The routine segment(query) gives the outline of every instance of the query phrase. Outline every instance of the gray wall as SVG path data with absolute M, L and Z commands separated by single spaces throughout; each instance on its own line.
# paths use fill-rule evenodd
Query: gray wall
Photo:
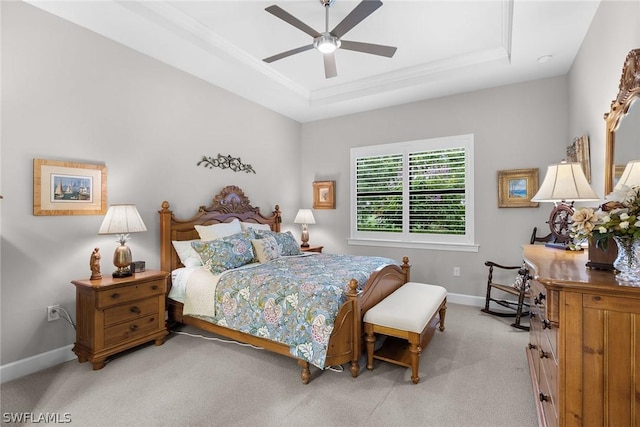
M 133 235 L 129 245 L 135 259 L 146 260 L 148 268 L 159 268 L 158 211 L 163 200 L 168 200 L 180 218 L 193 215 L 198 206 L 208 204 L 224 185 L 237 184 L 266 215 L 276 203 L 280 204 L 284 217 L 283 227 L 294 227 L 293 220 L 299 206 L 300 124 L 22 2 L 2 2 L 2 140 L 1 155 L 2 203 L 1 334 L 2 338 L 1 365 L 73 343 L 75 337 L 73 329 L 64 321 L 47 323 L 46 305 L 60 304 L 75 316 L 75 289 L 70 280 L 88 278 L 90 253 L 95 246 L 102 248 L 102 273 L 110 274 L 114 268 L 110 260 L 117 244 L 113 236 L 97 236 L 103 216 L 63 216 L 45 217 L 32 215 L 32 158 L 106 164 L 108 177 L 108 203 L 135 202 L 149 231 Z M 256 175 L 195 166 L 203 155 L 215 156 L 219 154 L 238 156 L 254 167 Z

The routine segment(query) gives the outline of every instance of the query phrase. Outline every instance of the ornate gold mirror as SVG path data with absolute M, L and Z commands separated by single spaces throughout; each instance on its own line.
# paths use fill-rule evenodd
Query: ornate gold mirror
M 606 126 L 605 175 L 604 189 L 606 195 L 612 191 L 627 163 L 632 160 L 640 160 L 640 100 L 640 53 L 640 49 L 635 49 L 630 51 L 625 60 L 619 86 L 619 92 L 616 98 L 612 101 L 610 113 L 605 114 Z

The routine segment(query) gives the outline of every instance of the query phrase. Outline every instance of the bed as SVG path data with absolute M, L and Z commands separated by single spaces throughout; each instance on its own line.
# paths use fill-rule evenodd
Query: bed
M 367 310 L 410 280 L 410 265 L 407 257 L 399 262 L 382 258 L 310 253 L 303 253 L 299 255 L 282 257 L 263 263 L 252 263 L 245 268 L 231 269 L 216 276 L 217 287 L 215 300 L 210 305 L 215 314 L 198 315 L 192 313 L 192 301 L 195 295 L 192 290 L 191 299 L 167 298 L 169 322 L 191 325 L 211 333 L 297 359 L 301 369 L 301 380 L 306 385 L 311 379 L 311 365 L 322 368 L 350 363 L 351 376 L 357 377 L 363 341 L 362 319 Z M 194 216 L 188 219 L 176 218 L 167 201 L 163 201 L 160 216 L 161 270 L 171 272 L 168 295 L 172 295 L 173 280 L 178 287 L 177 275 L 185 270 L 202 269 L 201 267 L 184 266 L 175 246 L 198 240 L 194 248 L 200 249 L 210 243 L 201 239 L 197 229 L 218 224 L 223 227 L 240 222 L 254 237 L 258 234 L 263 237 L 271 233 L 279 238 L 291 233 L 280 233 L 281 213 L 278 204 L 270 215 L 264 216 L 257 207 L 253 207 L 241 189 L 235 186 L 227 186 L 215 196 L 210 207 L 200 206 Z M 256 328 L 245 326 L 252 322 L 234 322 L 233 318 L 224 321 L 227 303 L 232 302 L 234 309 L 246 289 L 241 287 L 242 280 L 263 282 L 262 274 L 266 268 L 278 268 L 287 274 L 296 271 L 305 273 L 305 279 L 283 279 L 287 287 L 300 280 L 305 283 L 295 283 L 300 289 L 293 310 L 273 307 L 270 313 L 267 306 L 274 301 L 265 296 L 264 316 L 277 317 L 277 321 L 288 322 L 288 326 L 274 327 L 279 332 L 288 328 L 319 334 L 326 333 L 325 339 L 316 340 L 322 343 L 317 353 L 309 355 L 300 348 L 273 338 L 264 327 Z M 310 280 L 309 276 L 314 269 L 321 268 L 325 271 L 341 271 L 341 279 L 330 279 L 326 277 Z M 303 295 L 312 294 L 315 299 L 326 299 L 330 308 L 313 306 L 314 302 L 302 303 Z M 337 282 L 320 286 L 320 280 L 333 280 Z M 327 319 L 318 315 L 310 316 L 309 312 L 326 314 Z M 319 284 L 315 289 L 308 290 L 309 283 Z M 308 325 L 302 324 L 300 318 L 307 316 Z M 317 324 L 317 318 L 327 320 L 326 324 Z M 326 267 L 333 262 L 337 262 L 339 267 Z M 222 286 L 233 288 L 225 293 Z M 305 307 L 306 312 L 301 314 L 300 307 Z M 215 308 L 219 302 L 221 306 L 216 313 Z M 225 299 L 231 292 L 235 297 Z M 344 276 L 353 270 L 353 276 Z M 273 295 L 283 294 L 276 290 Z M 363 275 L 366 268 L 372 269 Z

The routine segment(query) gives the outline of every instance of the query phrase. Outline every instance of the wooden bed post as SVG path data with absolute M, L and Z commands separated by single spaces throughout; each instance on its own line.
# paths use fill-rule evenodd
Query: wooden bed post
M 169 208 L 169 202 L 163 201 L 161 207 L 163 208 L 159 211 L 160 217 L 160 241 L 161 239 L 160 269 L 163 271 L 171 272 L 173 269 L 171 261 L 171 243 L 170 245 L 171 237 L 170 235 L 171 231 L 171 224 L 172 212 Z
M 409 258 L 405 256 L 404 258 L 403 256 L 403 262 L 402 267 L 401 267 L 404 273 L 406 278 L 406 282 L 410 282 L 410 269 L 411 265 L 409 263 Z
M 281 213 L 279 205 L 275 205 L 275 210 L 274 208 L 273 214 L 276 218 L 273 231 L 278 232 L 280 232 L 282 219 L 281 217 Z
M 358 289 L 358 281 L 352 278 L 349 283 L 349 290 L 347 293 L 347 301 L 352 304 L 353 328 L 352 335 L 353 333 L 353 340 L 351 364 L 350 370 L 353 378 L 357 377 L 359 373 L 359 359 L 361 352 L 361 345 L 360 340 L 362 331 L 361 330 L 361 321 L 358 294 L 357 287 Z

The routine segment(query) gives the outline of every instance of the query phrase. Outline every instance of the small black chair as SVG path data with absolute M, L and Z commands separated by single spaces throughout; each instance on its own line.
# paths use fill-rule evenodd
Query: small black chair
M 485 313 L 501 317 L 515 317 L 515 321 L 511 325 L 512 327 L 528 331 L 530 326 L 521 325 L 521 317 L 530 315 L 528 311 L 529 307 L 528 301 L 530 297 L 529 286 L 530 275 L 528 269 L 523 266 L 507 266 L 501 265 L 492 261 L 486 261 L 485 264 L 489 268 L 486 293 L 485 306 L 481 311 Z M 506 270 L 517 270 L 517 274 L 512 284 L 501 284 L 493 281 L 494 268 Z M 530 242 L 531 245 L 537 242 L 550 242 L 554 237 L 551 233 L 543 237 L 537 237 L 537 228 L 534 227 Z M 499 291 L 516 297 L 516 300 L 501 298 L 497 298 L 491 295 L 494 289 Z M 495 311 L 490 308 L 491 301 L 503 307 L 510 309 L 512 311 Z

